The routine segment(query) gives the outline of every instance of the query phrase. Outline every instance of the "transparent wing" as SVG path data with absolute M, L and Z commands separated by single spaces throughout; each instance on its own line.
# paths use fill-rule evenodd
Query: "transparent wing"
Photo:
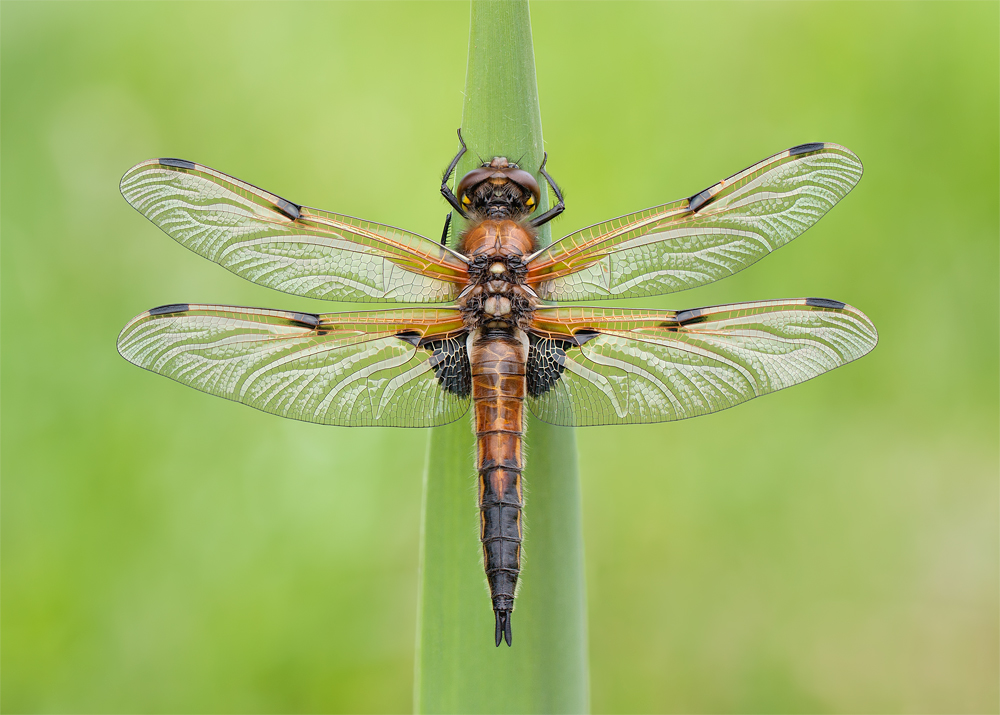
M 785 244 L 813 225 L 857 184 L 862 174 L 862 164 L 851 151 L 835 144 L 805 144 L 777 154 L 688 198 L 607 221 L 568 235 L 531 257 L 527 280 L 544 300 L 564 301 L 638 297 L 675 292 L 708 283 L 740 271 Z
M 246 279 L 287 293 L 322 299 L 358 302 L 450 302 L 467 280 L 466 263 L 449 250 L 421 236 L 403 230 L 298 205 L 207 167 L 177 159 L 155 159 L 135 166 L 123 176 L 120 188 L 125 200 L 179 243 Z
M 457 310 L 404 309 L 388 311 L 324 314 L 320 315 L 238 307 L 202 305 L 170 305 L 145 312 L 126 324 L 118 339 L 118 351 L 132 363 L 195 388 L 281 416 L 329 425 L 423 427 L 444 424 L 462 416 L 468 408 L 468 393 L 454 387 L 454 373 L 468 372 L 461 318 Z M 453 374 L 450 386 L 445 378 Z
M 855 308 L 836 301 L 813 299 L 744 303 L 677 312 L 566 307 L 538 310 L 535 316 L 528 366 L 528 408 L 539 418 L 552 424 L 574 426 L 645 423 L 682 419 L 721 410 L 804 381 L 863 356 L 875 347 L 878 333 L 867 317 Z

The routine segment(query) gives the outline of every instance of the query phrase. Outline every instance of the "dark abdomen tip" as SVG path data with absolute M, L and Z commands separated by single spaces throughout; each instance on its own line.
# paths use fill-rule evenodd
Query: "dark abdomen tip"
M 495 632 L 495 644 L 498 648 L 502 640 L 506 641 L 509 648 L 512 644 L 511 618 L 512 612 L 505 610 L 495 610 L 496 621 Z

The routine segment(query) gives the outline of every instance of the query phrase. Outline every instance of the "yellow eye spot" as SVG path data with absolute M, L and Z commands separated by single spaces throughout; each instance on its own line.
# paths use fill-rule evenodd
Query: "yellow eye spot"
M 528 200 L 527 198 L 526 204 L 528 207 L 532 207 L 535 205 L 535 201 L 533 196 L 529 196 Z
M 471 204 L 471 200 L 468 196 L 467 194 L 463 194 L 462 201 L 463 205 L 467 206 Z

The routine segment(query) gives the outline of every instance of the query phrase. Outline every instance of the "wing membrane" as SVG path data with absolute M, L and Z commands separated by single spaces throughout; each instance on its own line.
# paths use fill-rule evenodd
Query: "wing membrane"
M 852 152 L 838 145 L 817 143 L 794 147 L 750 167 L 691 197 L 598 224 L 564 237 L 530 259 L 528 279 L 542 299 L 564 301 L 638 297 L 675 292 L 708 283 L 740 271 L 790 241 L 814 224 L 856 185 L 862 174 L 862 164 Z
M 467 276 L 466 264 L 456 255 L 427 238 L 400 229 L 301 206 L 205 166 L 174 159 L 155 159 L 135 166 L 124 175 L 120 188 L 125 200 L 179 243 L 242 277 L 259 284 L 296 295 L 323 299 L 358 302 L 451 302 Z
M 529 352 L 529 367 L 536 367 L 534 382 L 529 371 L 528 408 L 539 418 L 552 424 L 573 426 L 644 423 L 683 419 L 720 410 L 804 381 L 863 356 L 874 348 L 878 334 L 869 319 L 856 308 L 823 298 L 736 304 L 678 312 L 566 307 L 538 310 L 535 315 L 536 334 Z
M 458 310 L 407 309 L 319 315 L 228 306 L 174 305 L 148 311 L 131 320 L 119 335 L 118 350 L 130 362 L 203 391 L 285 417 L 331 425 L 424 427 L 444 424 L 459 418 L 468 410 L 468 397 L 443 388 L 438 373 L 456 382 L 454 367 L 443 362 L 451 355 L 465 355 L 464 338 L 457 336 L 463 325 Z

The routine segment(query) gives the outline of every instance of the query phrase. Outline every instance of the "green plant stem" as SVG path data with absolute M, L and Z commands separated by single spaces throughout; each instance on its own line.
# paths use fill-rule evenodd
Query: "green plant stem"
M 431 430 L 423 500 L 420 588 L 415 676 L 415 711 L 419 713 L 462 713 L 507 712 L 532 713 L 587 712 L 589 704 L 585 587 L 580 494 L 574 431 L 529 419 L 526 440 L 527 464 L 524 476 L 526 502 L 523 570 L 513 618 L 514 647 L 493 647 L 494 617 L 482 565 L 474 465 L 475 441 L 467 419 Z M 536 174 L 544 152 L 527 0 L 472 0 L 468 69 L 462 131 L 470 150 L 457 168 L 457 177 L 492 156 L 505 156 Z M 551 241 L 547 225 L 538 239 L 544 245 Z M 544 192 L 539 213 L 548 206 Z

